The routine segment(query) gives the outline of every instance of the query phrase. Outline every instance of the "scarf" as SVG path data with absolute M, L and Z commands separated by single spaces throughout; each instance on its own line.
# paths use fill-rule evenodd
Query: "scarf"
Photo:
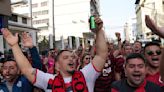
M 88 90 L 85 79 L 81 71 L 75 71 L 73 75 L 72 76 L 72 80 L 71 84 L 73 92 L 88 92 Z M 48 83 L 48 88 L 51 88 L 52 90 L 52 92 L 66 92 L 66 88 L 65 85 L 64 80 L 60 73 L 53 79 L 50 79 Z
M 147 83 L 145 79 L 144 82 L 137 88 L 135 92 L 146 92 L 145 89 L 146 83 Z

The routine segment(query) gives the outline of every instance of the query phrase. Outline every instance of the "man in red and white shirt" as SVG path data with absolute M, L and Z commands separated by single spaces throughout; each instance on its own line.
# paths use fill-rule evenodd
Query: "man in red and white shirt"
M 25 75 L 30 82 L 34 84 L 34 85 L 43 89 L 47 92 L 80 92 L 93 92 L 94 84 L 95 81 L 98 76 L 100 71 L 103 69 L 107 56 L 107 46 L 104 33 L 102 29 L 103 25 L 103 23 L 101 19 L 97 17 L 98 18 L 95 18 L 96 25 L 97 27 L 95 31 L 96 33 L 96 54 L 90 64 L 89 64 L 80 71 L 82 72 L 76 72 L 76 65 L 73 59 L 72 54 L 70 51 L 66 50 L 59 52 L 56 58 L 56 66 L 57 66 L 59 70 L 59 74 L 55 75 L 52 75 L 44 73 L 41 71 L 34 68 L 33 69 L 30 63 L 29 63 L 27 59 L 23 54 L 18 44 L 18 35 L 17 33 L 14 37 L 10 31 L 6 29 L 2 29 L 1 31 L 2 31 L 4 37 L 10 46 L 12 50 L 17 63 L 23 75 Z M 69 82 L 71 82 L 71 88 Z

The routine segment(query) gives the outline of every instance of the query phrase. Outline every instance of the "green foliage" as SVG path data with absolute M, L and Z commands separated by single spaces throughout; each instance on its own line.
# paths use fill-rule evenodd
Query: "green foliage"
M 46 40 L 48 39 L 44 36 L 42 41 L 38 43 L 40 44 L 38 44 L 39 46 L 39 51 L 44 51 L 49 49 L 49 40 Z

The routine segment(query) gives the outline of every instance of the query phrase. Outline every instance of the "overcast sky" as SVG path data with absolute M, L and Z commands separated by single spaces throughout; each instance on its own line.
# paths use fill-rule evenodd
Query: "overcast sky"
M 125 23 L 128 19 L 136 17 L 135 16 L 135 1 L 137 0 L 100 0 L 101 13 L 105 26 L 106 31 L 108 36 L 113 37 L 111 38 L 115 37 L 114 33 L 116 32 L 120 32 L 123 36 L 123 27 Z

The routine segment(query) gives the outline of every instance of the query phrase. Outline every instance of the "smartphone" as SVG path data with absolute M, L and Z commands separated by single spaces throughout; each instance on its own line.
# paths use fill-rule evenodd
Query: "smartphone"
M 90 16 L 90 29 L 92 30 L 96 29 L 95 17 L 94 16 Z

